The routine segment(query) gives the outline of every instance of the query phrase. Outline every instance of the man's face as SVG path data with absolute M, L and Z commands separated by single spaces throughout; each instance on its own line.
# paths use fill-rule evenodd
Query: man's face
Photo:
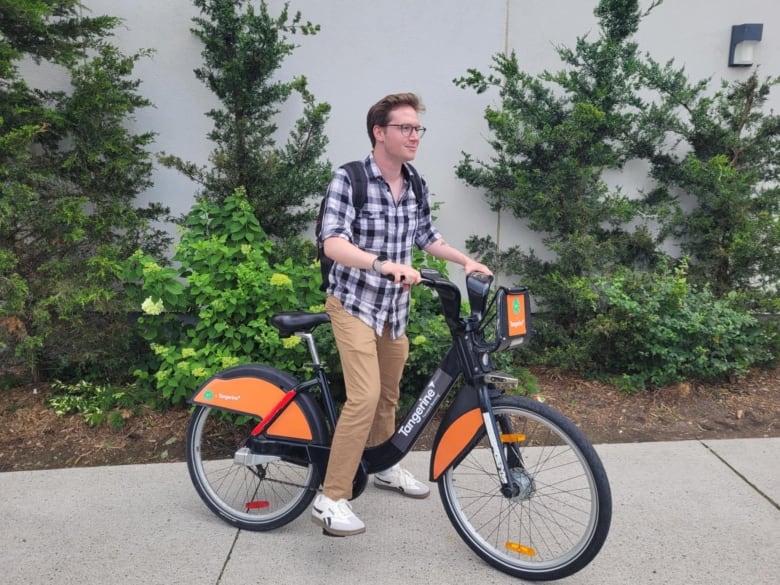
M 409 126 L 415 128 L 419 126 L 418 114 L 412 106 L 401 106 L 390 113 L 388 123 L 385 127 L 379 128 L 377 143 L 382 145 L 388 156 L 402 162 L 410 161 L 415 158 L 420 139 L 417 131 L 411 131 L 408 136 L 404 136 L 401 126 Z

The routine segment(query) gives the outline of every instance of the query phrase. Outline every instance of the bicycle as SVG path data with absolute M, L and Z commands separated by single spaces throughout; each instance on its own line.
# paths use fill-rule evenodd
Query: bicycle
M 530 299 L 527 289 L 498 287 L 491 295 L 492 278 L 475 272 L 465 278 L 471 313 L 461 317 L 461 293 L 457 286 L 434 270 L 422 269 L 422 283 L 437 292 L 453 342 L 393 437 L 381 445 L 367 448 L 353 483 L 353 499 L 359 496 L 367 485 L 368 475 L 389 467 L 403 459 L 460 379 L 464 379 L 443 415 L 431 450 L 430 481 L 437 482 L 442 503 L 457 533 L 476 554 L 499 571 L 528 580 L 551 580 L 566 577 L 582 569 L 597 555 L 607 536 L 611 520 L 611 494 L 606 472 L 592 445 L 572 422 L 548 405 L 524 396 L 506 395 L 503 388 L 517 386 L 518 380 L 494 370 L 491 354 L 526 342 L 529 333 Z M 189 400 L 195 406 L 186 434 L 186 455 L 189 473 L 199 495 L 213 512 L 233 527 L 257 531 L 273 530 L 292 521 L 308 508 L 325 476 L 331 435 L 337 420 L 336 406 L 312 333 L 315 328 L 330 321 L 326 313 L 295 312 L 277 313 L 271 320 L 282 338 L 297 335 L 307 342 L 314 377 L 302 383 L 287 373 L 266 365 L 240 365 L 211 376 Z M 311 390 L 320 389 L 318 399 Z

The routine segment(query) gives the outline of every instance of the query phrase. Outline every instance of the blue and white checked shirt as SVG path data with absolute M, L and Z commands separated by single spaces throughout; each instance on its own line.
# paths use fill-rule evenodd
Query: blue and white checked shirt
M 396 263 L 412 265 L 412 245 L 423 249 L 442 237 L 432 224 L 428 186 L 423 182 L 422 205 L 418 208 L 411 181 L 406 179 L 397 207 L 388 185 L 382 177 L 372 154 L 363 161 L 368 179 L 366 200 L 357 217 L 352 201 L 352 189 L 347 172 L 339 167 L 328 186 L 322 224 L 322 238 L 342 237 L 363 250 L 378 255 L 383 254 Z M 341 301 L 346 311 L 360 319 L 381 335 L 386 324 L 391 326 L 394 340 L 403 334 L 409 318 L 410 294 L 404 291 L 402 286 L 386 280 L 374 271 L 351 268 L 334 261 L 329 278 L 330 283 L 327 293 L 333 295 Z

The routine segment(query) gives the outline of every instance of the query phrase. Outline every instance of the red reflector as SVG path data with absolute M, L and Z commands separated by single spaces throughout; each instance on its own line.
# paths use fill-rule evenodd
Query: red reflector
M 249 510 L 250 509 L 257 509 L 266 508 L 270 505 L 268 501 L 252 501 L 254 502 L 250 502 L 246 503 L 245 508 Z

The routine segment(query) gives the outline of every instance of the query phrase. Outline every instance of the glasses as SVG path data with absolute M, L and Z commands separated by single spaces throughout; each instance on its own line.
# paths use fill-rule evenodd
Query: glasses
M 421 126 L 414 126 L 406 124 L 387 124 L 383 127 L 396 127 L 400 129 L 401 134 L 405 137 L 409 137 L 414 130 L 417 134 L 418 138 L 422 138 L 424 136 L 427 129 Z

